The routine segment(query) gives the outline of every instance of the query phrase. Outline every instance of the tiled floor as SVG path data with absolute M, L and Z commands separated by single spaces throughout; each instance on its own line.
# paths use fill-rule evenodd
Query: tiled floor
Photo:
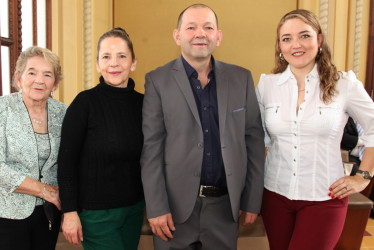
M 267 250 L 269 249 L 266 237 L 251 237 L 249 238 L 243 238 L 239 239 L 238 244 L 238 250 L 247 249 L 248 245 L 256 247 L 251 249 L 262 250 Z M 360 250 L 374 250 L 374 219 L 369 218 L 367 223 L 365 235 L 364 235 Z M 57 250 L 72 250 L 74 249 L 79 250 L 83 248 L 74 246 L 66 242 L 61 233 L 56 249 Z M 149 250 L 153 249 L 152 244 L 152 240 L 151 236 L 142 236 L 142 237 L 138 250 Z
M 269 250 L 268 242 L 266 237 L 243 237 L 238 240 L 238 246 L 237 250 L 246 250 L 250 248 L 247 246 L 251 246 L 250 249 L 255 250 Z M 63 236 L 60 232 L 59 240 L 56 247 L 56 250 L 82 250 L 84 249 L 80 246 L 75 246 L 66 242 L 66 241 Z M 152 236 L 148 236 L 142 235 L 141 238 L 139 245 L 138 250 L 153 250 Z
M 365 235 L 364 235 L 360 250 L 374 250 L 374 219 L 369 218 L 367 223 Z

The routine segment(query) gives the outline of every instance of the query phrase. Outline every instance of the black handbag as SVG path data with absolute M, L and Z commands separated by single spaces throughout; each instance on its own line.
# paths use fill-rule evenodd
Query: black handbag
M 49 223 L 49 230 L 52 230 L 52 226 L 61 218 L 61 214 L 60 212 L 54 204 L 47 201 L 43 200 L 43 205 L 44 211 Z

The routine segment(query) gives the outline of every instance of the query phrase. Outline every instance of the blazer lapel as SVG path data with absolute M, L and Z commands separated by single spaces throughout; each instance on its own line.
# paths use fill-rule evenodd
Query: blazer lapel
M 223 133 L 225 129 L 225 124 L 227 112 L 228 98 L 229 91 L 228 88 L 228 80 L 224 72 L 223 64 L 220 62 L 216 60 L 215 62 L 216 82 L 217 96 L 218 108 L 219 120 L 220 138 L 223 138 Z
M 196 121 L 199 125 L 201 127 L 200 119 L 195 100 L 192 90 L 183 65 L 181 57 L 177 58 L 173 67 L 173 74 L 176 81 L 183 94 L 192 113 Z
M 14 134 L 13 138 L 21 147 L 21 145 L 25 148 L 21 157 L 26 156 L 31 159 L 33 163 L 35 163 L 38 167 L 38 155 L 37 144 L 33 128 L 28 111 L 23 101 L 21 91 L 16 94 L 17 101 L 14 104 L 12 112 L 10 113 L 8 118 L 9 120 L 9 127 L 8 128 L 10 133 Z M 21 127 L 11 125 L 16 123 L 22 123 Z M 35 166 L 28 166 L 28 168 L 32 168 Z M 23 128 L 20 131 L 19 128 Z

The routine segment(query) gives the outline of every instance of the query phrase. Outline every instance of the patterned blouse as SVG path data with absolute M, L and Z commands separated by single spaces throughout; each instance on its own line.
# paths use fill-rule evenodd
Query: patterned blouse
M 0 217 L 11 219 L 23 219 L 31 215 L 36 205 L 37 197 L 25 194 L 12 192 L 25 180 L 26 176 L 51 185 L 57 185 L 57 157 L 59 148 L 61 127 L 66 110 L 66 106 L 62 103 L 49 97 L 47 106 L 48 116 L 48 132 L 50 151 L 41 171 L 39 165 L 39 154 L 37 141 L 26 106 L 24 104 L 22 97 L 22 93 L 18 92 L 0 98 Z

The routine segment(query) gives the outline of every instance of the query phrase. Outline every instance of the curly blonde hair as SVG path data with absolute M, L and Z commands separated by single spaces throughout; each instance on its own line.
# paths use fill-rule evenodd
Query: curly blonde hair
M 281 19 L 277 27 L 277 31 L 275 47 L 275 66 L 272 72 L 275 73 L 280 73 L 284 71 L 288 66 L 288 62 L 279 56 L 281 52 L 279 45 L 280 39 L 280 30 L 284 23 L 288 20 L 292 19 L 297 18 L 309 25 L 315 30 L 318 35 L 322 34 L 323 37 L 320 49 L 315 59 L 320 79 L 321 97 L 322 101 L 326 104 L 330 103 L 337 92 L 336 85 L 339 78 L 339 73 L 337 69 L 332 60 L 331 53 L 330 49 L 326 41 L 320 24 L 315 14 L 307 10 L 301 9 L 297 9 L 299 10 L 294 10 L 284 15 Z

